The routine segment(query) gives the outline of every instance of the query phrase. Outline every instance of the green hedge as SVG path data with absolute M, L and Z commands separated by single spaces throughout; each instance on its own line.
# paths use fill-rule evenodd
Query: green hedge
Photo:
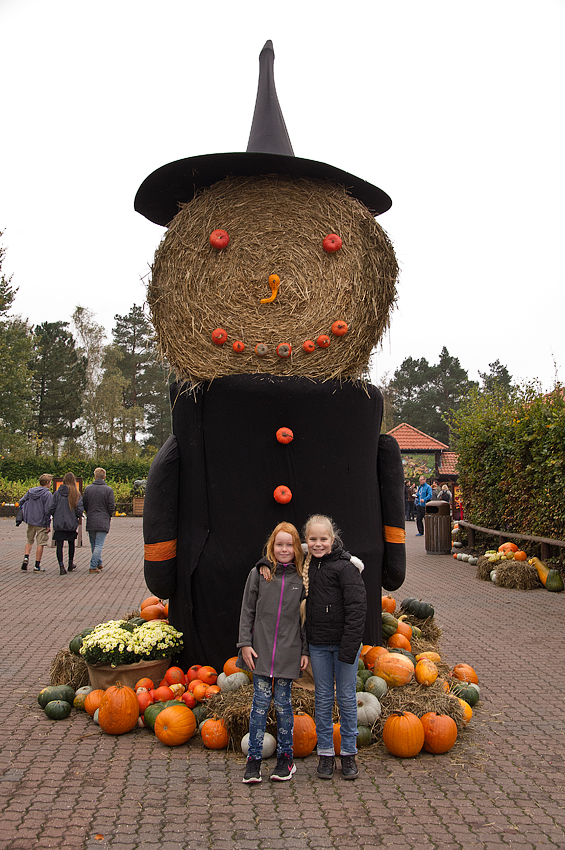
M 147 477 L 151 461 L 139 459 L 124 461 L 109 458 L 105 460 L 94 461 L 77 458 L 66 458 L 57 461 L 46 458 L 31 456 L 22 460 L 15 460 L 8 458 L 0 460 L 0 477 L 12 481 L 26 481 L 30 478 L 36 482 L 41 474 L 49 473 L 57 477 L 63 477 L 68 471 L 72 471 L 76 477 L 82 477 L 85 484 L 94 479 L 94 469 L 99 466 L 106 469 L 107 479 L 120 482 L 132 482 L 137 479 L 142 479 Z
M 563 387 L 559 386 L 549 394 L 542 394 L 534 387 L 521 388 L 509 396 L 501 392 L 473 393 L 454 416 L 455 449 L 458 453 L 459 482 L 462 492 L 465 520 L 484 527 L 565 540 L 565 395 Z

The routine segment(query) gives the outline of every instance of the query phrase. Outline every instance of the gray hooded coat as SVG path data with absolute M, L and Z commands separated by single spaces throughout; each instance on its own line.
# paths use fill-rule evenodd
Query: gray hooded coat
M 272 566 L 265 557 L 250 572 L 245 586 L 240 617 L 238 646 L 239 652 L 237 665 L 248 670 L 243 660 L 240 647 L 252 646 L 257 654 L 254 673 L 262 676 L 293 679 L 300 677 L 300 656 L 309 654 L 304 631 L 300 627 L 300 603 L 303 597 L 303 583 L 294 565 L 278 565 L 274 575 L 269 582 L 260 575 L 259 568 L 263 565 Z

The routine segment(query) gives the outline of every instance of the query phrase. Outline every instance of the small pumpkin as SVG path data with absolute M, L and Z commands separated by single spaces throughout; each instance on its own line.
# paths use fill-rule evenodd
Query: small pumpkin
M 514 553 L 514 560 L 517 561 L 525 561 L 527 560 L 527 556 L 526 552 L 522 550 L 519 550 Z
M 368 692 L 357 693 L 357 722 L 363 726 L 372 727 L 381 714 L 381 704 L 376 696 Z
M 147 677 L 143 677 L 134 684 L 134 689 L 137 693 L 138 688 L 144 688 L 148 691 L 154 689 L 154 684 L 151 679 Z
M 262 758 L 268 758 L 274 754 L 277 747 L 277 743 L 276 739 L 272 734 L 265 732 L 263 740 L 262 753 Z M 247 757 L 249 746 L 249 733 L 246 733 L 241 740 L 241 750 Z
M 166 618 L 164 606 L 160 605 L 149 605 L 142 609 L 141 616 L 144 620 L 148 621 Z
M 139 703 L 134 690 L 117 682 L 115 686 L 112 686 L 106 690 L 100 702 L 98 719 L 100 727 L 108 734 L 120 735 L 131 731 L 137 724 L 139 716 Z
M 293 751 L 294 757 L 303 758 L 309 755 L 314 749 L 317 743 L 317 738 L 315 722 L 311 716 L 305 713 L 299 712 L 295 712 L 294 716 L 293 737 Z
M 198 677 L 201 681 L 207 685 L 215 685 L 217 678 L 217 671 L 212 666 L 206 665 L 200 668 Z
M 428 752 L 438 754 L 447 752 L 453 747 L 457 739 L 457 726 L 454 720 L 449 715 L 441 714 L 434 712 L 427 712 L 422 716 L 421 721 L 424 728 L 424 749 Z
M 372 733 L 371 728 L 363 725 L 358 725 L 357 740 L 357 745 L 359 748 L 366 747 L 370 746 L 372 742 Z
M 383 639 L 386 640 L 393 635 L 397 631 L 398 625 L 398 621 L 393 615 L 386 612 L 382 612 L 382 631 Z
M 510 541 L 504 543 L 498 547 L 498 552 L 506 553 L 509 552 L 515 553 L 519 550 L 519 546 Z
M 146 607 L 155 605 L 161 603 L 161 599 L 158 597 L 153 595 L 143 600 L 140 606 L 140 610 L 142 610 Z
M 180 703 L 175 706 L 168 707 L 158 714 L 155 720 L 154 731 L 158 739 L 163 743 L 170 746 L 179 746 L 189 740 L 194 734 L 196 727 L 196 720 L 192 711 L 188 707 Z
M 470 665 L 463 663 L 455 665 L 451 673 L 453 677 L 460 680 L 478 684 L 478 678 L 475 670 Z
M 387 643 L 389 647 L 399 648 L 404 650 L 411 651 L 411 645 L 409 640 L 402 634 L 396 632 L 388 638 Z
M 69 685 L 58 685 L 56 686 L 47 686 L 41 690 L 38 696 L 38 703 L 43 709 L 50 701 L 61 700 L 66 701 L 72 706 L 75 696 L 75 692 Z
M 374 695 L 379 700 L 388 692 L 388 686 L 384 679 L 378 676 L 372 675 L 371 678 L 365 681 L 365 691 Z
M 391 714 L 385 722 L 382 733 L 383 741 L 387 749 L 391 754 L 401 758 L 415 757 L 422 749 L 425 737 L 424 728 L 420 719 L 411 712 L 398 711 Z
M 387 612 L 394 615 L 396 608 L 396 600 L 389 595 L 384 595 L 386 596 L 382 596 L 382 611 Z
M 438 669 L 435 663 L 429 659 L 425 658 L 417 662 L 415 669 L 415 678 L 418 683 L 427 687 L 435 682 L 439 673 Z
M 289 487 L 284 485 L 280 485 L 273 491 L 273 496 L 276 501 L 281 504 L 286 504 L 290 502 L 292 498 L 292 493 Z
M 388 654 L 388 650 L 381 646 L 374 646 L 369 649 L 365 654 L 363 659 L 366 669 L 373 670 L 375 662 L 378 657 L 383 654 Z
M 45 714 L 51 719 L 56 720 L 64 719 L 69 716 L 71 710 L 71 706 L 66 700 L 52 700 L 45 705 L 44 710 Z
M 205 746 L 210 749 L 222 749 L 226 748 L 229 740 L 229 734 L 223 720 L 214 718 L 209 718 L 201 725 L 201 734 L 202 740 Z
M 473 713 L 472 709 L 469 703 L 460 697 L 455 697 L 458 701 L 463 711 L 464 720 L 465 724 L 468 724 L 472 717 Z
M 463 699 L 472 707 L 480 700 L 480 691 L 479 686 L 473 683 L 469 683 L 464 681 L 455 681 L 451 683 L 450 688 L 451 692 L 457 696 Z
M 333 728 L 333 740 L 334 752 L 338 754 L 341 752 L 341 728 L 340 723 L 334 723 Z
M 72 638 L 69 644 L 69 648 L 70 652 L 76 655 L 79 655 L 80 648 L 83 642 L 83 638 L 81 634 L 79 634 Z
M 184 685 L 186 681 L 186 675 L 180 667 L 176 666 L 172 666 L 167 669 L 164 678 L 167 685 L 177 684 L 180 683 Z
M 407 638 L 408 642 L 412 639 L 413 629 L 411 625 L 402 618 L 398 618 L 397 634 L 400 634 Z
M 550 569 L 547 577 L 545 586 L 547 591 L 554 592 L 562 592 L 564 589 L 564 585 L 562 577 L 559 571 L 554 569 Z
M 416 661 L 421 661 L 424 657 L 434 662 L 441 662 L 441 657 L 438 652 L 430 651 L 425 651 L 417 654 L 416 656 Z
M 434 616 L 435 611 L 432 605 L 420 599 L 420 600 L 411 597 L 404 599 L 401 603 L 401 610 L 405 611 L 406 613 L 411 614 L 419 619 L 427 619 Z
M 102 698 L 105 692 L 103 689 L 96 689 L 91 691 L 86 695 L 84 703 L 84 709 L 92 718 L 94 715 L 94 713 L 99 706 Z

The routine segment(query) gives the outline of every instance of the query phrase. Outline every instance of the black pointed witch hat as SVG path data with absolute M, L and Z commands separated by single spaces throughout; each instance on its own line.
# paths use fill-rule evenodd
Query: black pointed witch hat
M 295 157 L 277 96 L 274 81 L 274 54 L 272 42 L 268 40 L 259 56 L 260 68 L 257 98 L 247 151 L 196 156 L 175 161 L 161 167 L 148 176 L 138 189 L 134 204 L 135 210 L 157 224 L 167 226 L 178 212 L 180 204 L 189 202 L 199 190 L 206 188 L 228 176 L 249 176 L 275 174 L 306 178 L 326 179 L 343 186 L 376 216 L 388 210 L 392 204 L 390 197 L 379 188 L 357 177 L 330 165 L 311 160 Z

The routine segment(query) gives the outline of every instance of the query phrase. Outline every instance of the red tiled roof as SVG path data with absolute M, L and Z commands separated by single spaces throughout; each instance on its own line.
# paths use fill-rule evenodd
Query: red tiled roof
M 458 453 L 446 451 L 441 453 L 438 471 L 440 475 L 457 475 L 458 471 L 457 467 Z
M 396 439 L 400 447 L 401 451 L 422 451 L 431 452 L 448 450 L 449 446 L 405 423 L 402 423 L 387 433 Z

